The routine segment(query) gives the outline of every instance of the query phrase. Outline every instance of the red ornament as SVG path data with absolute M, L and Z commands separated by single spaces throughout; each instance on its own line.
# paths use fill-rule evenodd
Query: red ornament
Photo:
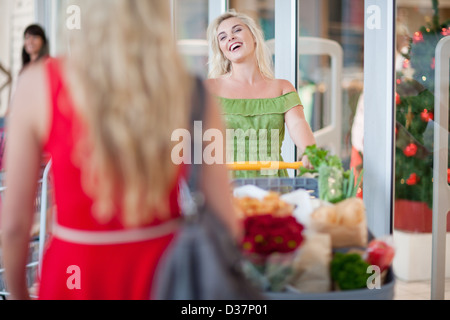
M 403 68 L 405 69 L 409 69 L 411 65 L 410 62 L 410 60 L 409 59 L 405 59 L 403 62 Z
M 447 173 L 448 177 L 447 175 L 448 182 L 450 185 L 450 169 L 448 169 Z
M 443 28 L 441 33 L 443 36 L 447 36 L 450 35 L 450 28 Z
M 419 181 L 419 179 L 416 173 L 412 173 L 406 182 L 407 185 L 412 186 L 416 185 Z
M 418 32 L 420 31 L 416 32 L 415 31 L 413 38 L 413 43 L 416 44 L 417 44 L 424 41 L 423 35 L 422 32 Z
M 421 118 L 424 122 L 428 123 L 430 121 L 434 119 L 434 116 L 432 112 L 430 112 L 426 109 L 424 109 L 424 110 L 421 114 Z
M 418 150 L 418 146 L 413 143 L 410 143 L 404 150 L 404 154 L 408 157 L 412 157 L 416 155 Z
M 401 99 L 400 95 L 396 92 L 395 96 L 396 102 L 396 104 L 397 106 L 401 104 Z

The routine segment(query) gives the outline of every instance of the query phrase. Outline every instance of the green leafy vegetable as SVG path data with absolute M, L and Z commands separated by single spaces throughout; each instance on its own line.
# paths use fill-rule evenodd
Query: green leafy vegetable
M 341 160 L 337 155 L 332 155 L 326 150 L 319 148 L 315 145 L 306 148 L 303 156 L 307 156 L 313 168 L 313 169 L 300 168 L 300 177 L 307 173 L 314 174 L 318 174 L 319 189 L 320 199 L 328 202 L 335 203 L 342 201 L 346 199 L 356 197 L 362 181 L 363 171 L 360 174 L 355 185 L 355 173 L 353 169 L 352 170 L 344 171 L 343 165 Z
M 310 162 L 314 169 L 308 169 L 304 167 L 300 168 L 300 175 L 303 175 L 307 173 L 318 173 L 318 169 L 319 169 L 321 165 L 325 164 L 329 166 L 338 168 L 342 169 L 342 162 L 339 157 L 334 155 L 330 155 L 329 151 L 319 148 L 315 145 L 309 146 L 305 149 L 303 156 L 307 156 Z
M 338 252 L 335 255 L 331 263 L 331 276 L 341 290 L 353 290 L 365 288 L 367 287 L 367 282 L 370 275 L 367 271 L 370 265 L 358 254 L 354 253 L 350 253 L 346 254 Z

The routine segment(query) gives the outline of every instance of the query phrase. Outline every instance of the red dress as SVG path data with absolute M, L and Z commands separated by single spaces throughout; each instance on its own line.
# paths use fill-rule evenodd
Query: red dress
M 150 298 L 152 280 L 158 261 L 175 235 L 172 233 L 155 239 L 119 244 L 83 244 L 62 240 L 56 237 L 50 237 L 43 259 L 39 288 L 39 300 L 146 300 Z M 52 110 L 50 136 L 43 149 L 51 155 L 54 192 L 54 199 L 57 209 L 57 225 L 73 230 L 94 231 L 116 231 L 126 229 L 117 217 L 105 225 L 97 222 L 91 214 L 92 199 L 83 191 L 80 181 L 80 169 L 73 164 L 71 157 L 79 126 L 62 74 L 59 60 L 49 59 L 45 64 L 49 84 Z M 169 196 L 173 220 L 181 215 L 178 204 L 178 181 L 174 181 L 174 187 Z M 181 168 L 179 178 L 183 174 Z M 155 226 L 162 222 L 154 222 Z

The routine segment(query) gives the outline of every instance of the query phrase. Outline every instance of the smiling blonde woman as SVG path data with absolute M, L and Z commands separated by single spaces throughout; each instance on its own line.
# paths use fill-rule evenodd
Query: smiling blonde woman
M 210 62 L 211 70 L 207 84 L 210 90 L 216 97 L 221 105 L 227 129 L 242 133 L 227 139 L 227 162 L 248 162 L 283 161 L 281 154 L 282 145 L 285 137 L 285 126 L 287 126 L 290 135 L 301 155 L 307 147 L 316 143 L 311 129 L 305 118 L 302 102 L 294 86 L 288 81 L 274 78 L 270 55 L 264 41 L 263 33 L 254 20 L 247 15 L 234 11 L 230 11 L 220 16 L 212 22 L 208 29 L 208 38 L 212 51 Z M 233 173 L 235 178 L 251 178 L 264 176 L 287 177 L 287 170 L 278 170 L 274 172 L 260 171 L 241 171 Z M 310 167 L 309 160 L 305 156 L 302 160 L 305 167 Z

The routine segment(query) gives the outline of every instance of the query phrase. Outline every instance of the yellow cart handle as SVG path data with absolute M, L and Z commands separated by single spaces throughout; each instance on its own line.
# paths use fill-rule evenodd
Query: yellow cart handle
M 232 163 L 227 165 L 229 170 L 236 171 L 250 171 L 271 170 L 276 170 L 293 169 L 297 170 L 304 165 L 302 162 L 286 163 L 288 162 L 250 162 L 246 163 Z

